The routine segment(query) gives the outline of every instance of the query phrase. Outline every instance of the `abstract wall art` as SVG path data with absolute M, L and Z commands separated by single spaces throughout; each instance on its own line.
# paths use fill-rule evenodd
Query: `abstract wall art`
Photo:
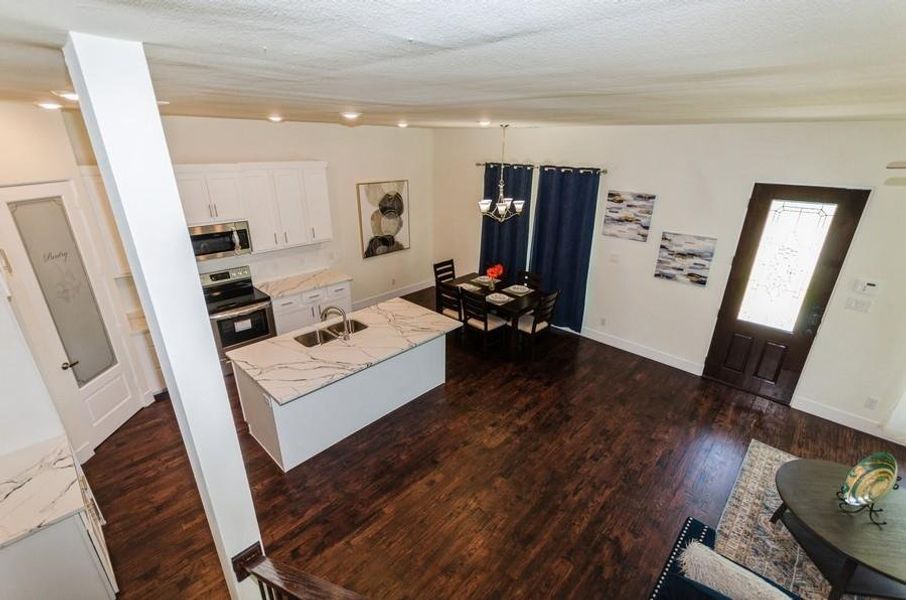
M 716 246 L 716 238 L 701 236 L 668 232 L 663 232 L 660 244 L 654 277 L 687 283 L 698 286 L 706 286 Z
M 604 235 L 644 242 L 647 242 L 656 195 L 652 194 L 629 192 L 610 190 L 607 195 L 603 230 Z
M 395 181 L 374 182 L 357 184 L 357 191 L 359 211 L 363 258 L 370 258 L 410 248 L 409 210 L 409 193 L 407 180 L 393 180 Z

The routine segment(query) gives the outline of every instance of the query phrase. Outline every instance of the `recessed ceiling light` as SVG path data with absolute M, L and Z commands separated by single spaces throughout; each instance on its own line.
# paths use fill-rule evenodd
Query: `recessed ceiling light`
M 58 110 L 62 108 L 62 105 L 56 102 L 48 101 L 43 101 L 38 103 L 37 101 L 36 106 L 46 110 Z
M 483 119 L 478 121 L 478 124 L 482 127 L 486 127 L 490 125 L 491 121 L 488 119 Z
M 405 121 L 402 121 L 398 122 L 398 127 L 403 128 L 404 128 L 408 127 L 408 123 Z
M 157 100 L 157 104 L 162 106 L 169 105 L 170 103 L 170 101 L 162 100 Z
M 274 123 L 279 123 L 283 121 L 283 117 L 281 115 L 277 114 L 272 114 L 267 117 L 269 121 L 273 122 Z
M 361 115 L 361 113 L 360 112 L 352 111 L 341 112 L 342 117 L 348 120 L 354 120 L 358 119 Z
M 67 90 L 55 90 L 50 92 L 56 96 L 57 96 L 70 101 L 78 101 L 78 96 L 75 92 Z

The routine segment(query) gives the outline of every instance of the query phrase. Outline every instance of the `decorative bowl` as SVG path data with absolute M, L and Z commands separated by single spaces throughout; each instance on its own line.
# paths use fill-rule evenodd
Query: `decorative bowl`
M 840 489 L 840 498 L 847 504 L 853 506 L 864 506 L 873 504 L 896 486 L 898 467 L 896 459 L 889 452 L 876 452 L 860 460 L 849 472 Z

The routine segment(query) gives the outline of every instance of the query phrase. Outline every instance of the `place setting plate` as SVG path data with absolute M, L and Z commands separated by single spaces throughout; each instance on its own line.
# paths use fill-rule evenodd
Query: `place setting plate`
M 530 293 L 534 290 L 527 286 L 519 284 L 515 284 L 506 288 L 502 291 L 518 296 L 522 296 Z
M 470 292 L 477 292 L 481 290 L 480 286 L 469 283 L 461 283 L 457 285 L 460 289 Z
M 492 283 L 496 283 L 501 280 L 493 278 L 485 275 L 481 275 L 476 277 L 471 280 L 472 282 L 483 286 L 487 286 Z
M 495 292 L 487 295 L 486 298 L 487 301 L 497 305 L 502 305 L 507 303 L 515 299 L 505 294 Z

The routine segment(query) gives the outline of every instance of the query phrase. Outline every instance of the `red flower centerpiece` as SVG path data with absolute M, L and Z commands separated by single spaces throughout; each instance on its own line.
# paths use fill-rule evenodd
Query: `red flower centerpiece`
M 494 290 L 494 280 L 498 280 L 502 278 L 504 273 L 504 268 L 502 264 L 499 263 L 489 266 L 486 271 L 486 275 L 490 278 L 489 285 L 490 289 Z

